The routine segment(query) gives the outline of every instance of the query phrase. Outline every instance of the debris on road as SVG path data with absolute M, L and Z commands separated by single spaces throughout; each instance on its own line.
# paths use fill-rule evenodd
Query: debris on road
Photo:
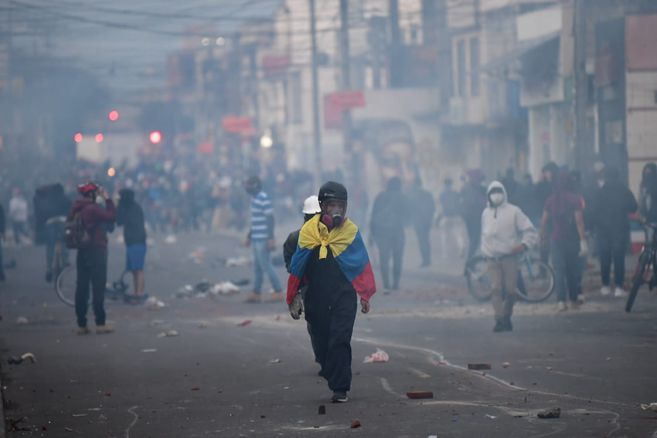
M 230 295 L 235 294 L 240 292 L 240 287 L 233 283 L 229 281 L 218 283 L 211 287 L 210 292 L 215 295 Z
M 175 235 L 172 234 L 167 236 L 166 237 L 164 241 L 164 242 L 168 244 L 173 244 L 177 243 L 177 239 Z
M 25 417 L 21 417 L 21 418 L 14 420 L 10 418 L 7 418 L 8 424 L 9 422 L 8 432 L 30 432 L 32 428 L 22 426 L 19 424 L 24 422 L 28 419 Z
M 503 362 L 502 367 L 504 368 L 508 368 L 510 365 L 510 363 L 508 362 Z
M 657 402 L 653 402 L 649 404 L 642 404 L 640 405 L 642 410 L 647 411 L 647 410 L 655 412 L 657 412 Z
M 151 296 L 145 301 L 144 305 L 148 308 L 154 310 L 160 309 L 166 307 L 166 304 L 162 301 L 153 296 Z
M 549 419 L 560 418 L 561 410 L 559 407 L 555 407 L 548 409 L 544 410 L 537 413 L 537 417 L 543 419 Z
M 19 316 L 16 321 L 16 324 L 20 325 L 24 325 L 29 324 L 29 320 L 27 318 L 23 316 Z
M 487 363 L 468 363 L 468 370 L 491 370 L 491 364 Z
M 361 422 L 357 419 L 353 420 L 352 420 L 351 424 L 351 428 L 353 429 L 360 428 L 362 426 Z
M 488 414 L 484 415 L 487 417 L 485 418 L 488 418 L 492 420 L 494 420 L 498 417 L 493 415 Z
M 200 387 L 196 386 L 195 386 L 191 388 L 191 391 L 199 391 L 200 389 Z
M 250 284 L 250 279 L 246 278 L 242 278 L 242 279 L 232 281 L 232 283 L 236 285 L 237 286 L 246 286 Z
M 318 415 L 325 415 L 326 413 L 326 406 L 324 405 L 320 405 L 318 408 Z
M 251 261 L 249 257 L 244 256 L 241 256 L 237 257 L 231 257 L 226 259 L 225 266 L 228 267 L 242 267 L 250 265 Z
M 406 394 L 409 399 L 432 399 L 435 397 L 434 396 L 433 392 L 429 391 L 410 391 L 406 393 Z
M 206 248 L 204 247 L 200 247 L 195 250 L 189 254 L 188 258 L 192 259 L 194 263 L 198 264 L 202 264 L 204 261 L 206 253 Z
M 384 351 L 378 348 L 377 348 L 376 352 L 372 354 L 369 356 L 365 357 L 363 363 L 384 363 L 389 361 L 389 355 Z
M 278 364 L 282 362 L 280 358 L 274 358 L 269 361 L 270 364 Z
M 141 349 L 142 353 L 150 353 L 157 352 L 157 349 L 153 348 L 149 348 L 147 349 Z
M 237 324 L 237 326 L 242 327 L 244 327 L 250 325 L 252 322 L 252 320 L 247 319 Z
M 32 364 L 36 363 L 36 359 L 33 353 L 27 352 L 29 353 L 25 353 L 19 357 L 11 356 L 8 359 L 8 363 L 11 365 L 17 365 L 22 363 L 27 360 L 29 360 Z
M 179 332 L 176 330 L 167 330 L 169 331 L 164 331 L 159 333 L 157 336 L 158 338 L 171 337 L 175 337 L 179 336 Z

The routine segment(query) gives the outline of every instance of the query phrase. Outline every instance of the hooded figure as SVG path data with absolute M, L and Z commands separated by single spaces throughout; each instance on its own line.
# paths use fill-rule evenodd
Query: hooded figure
M 488 204 L 481 217 L 482 228 L 481 241 L 481 252 L 488 260 L 488 272 L 490 277 L 492 292 L 492 301 L 494 309 L 496 322 L 493 331 L 498 332 L 512 330 L 511 318 L 516 297 L 516 288 L 518 277 L 518 263 L 517 256 L 535 245 L 537 241 L 537 233 L 529 218 L 516 206 L 508 202 L 506 191 L 502 183 L 495 181 L 488 186 L 487 194 Z
M 126 270 L 133 274 L 134 296 L 126 296 L 126 300 L 131 303 L 138 304 L 145 301 L 148 297 L 145 293 L 145 283 L 144 270 L 145 258 L 147 250 L 147 237 L 145 227 L 144 213 L 141 207 L 134 199 L 134 191 L 130 189 L 122 189 L 120 192 L 120 199 L 117 210 L 117 224 L 123 227 L 124 240 L 126 247 Z
M 379 250 L 381 273 L 385 290 L 391 288 L 389 269 L 392 260 L 392 290 L 398 290 L 402 268 L 405 241 L 404 228 L 407 222 L 408 208 L 408 202 L 401 189 L 403 185 L 398 177 L 394 177 L 389 180 L 385 191 L 378 194 L 374 202 L 370 222 L 370 230 Z

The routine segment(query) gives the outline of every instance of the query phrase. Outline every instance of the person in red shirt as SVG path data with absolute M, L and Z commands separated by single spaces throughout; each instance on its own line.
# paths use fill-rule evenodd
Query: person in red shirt
M 78 249 L 76 261 L 77 273 L 75 300 L 75 306 L 78 328 L 78 334 L 82 335 L 90 333 L 87 324 L 87 316 L 90 288 L 94 294 L 92 300 L 97 334 L 111 333 L 114 329 L 106 324 L 106 315 L 104 307 L 104 298 L 107 275 L 107 235 L 106 226 L 115 222 L 115 206 L 105 189 L 92 182 L 79 185 L 78 190 L 82 197 L 76 201 L 68 215 L 69 222 L 78 214 L 90 237 L 90 244 L 82 248 Z M 95 201 L 99 195 L 104 200 L 105 206 L 100 205 Z

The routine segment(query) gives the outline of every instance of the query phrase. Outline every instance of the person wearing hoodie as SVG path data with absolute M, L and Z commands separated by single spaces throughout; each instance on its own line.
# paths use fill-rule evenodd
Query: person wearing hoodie
M 84 336 L 90 332 L 87 326 L 87 314 L 89 298 L 90 284 L 93 294 L 92 300 L 97 334 L 111 333 L 114 329 L 106 324 L 106 315 L 104 307 L 104 299 L 107 275 L 107 225 L 112 225 L 115 220 L 115 207 L 106 190 L 91 181 L 78 186 L 78 191 L 82 197 L 75 202 L 67 218 L 67 222 L 72 222 L 78 215 L 90 238 L 89 244 L 77 250 L 76 264 L 77 270 L 75 305 L 78 329 L 77 333 Z M 96 202 L 97 197 L 101 197 L 105 203 L 105 208 Z
M 642 178 L 640 186 L 639 210 L 642 218 L 649 223 L 657 223 L 657 164 L 653 162 L 645 164 L 642 173 Z
M 638 205 L 633 193 L 621 182 L 618 170 L 609 166 L 605 170 L 605 180 L 603 186 L 597 190 L 592 201 L 592 224 L 596 235 L 597 245 L 600 260 L 602 285 L 601 294 L 606 297 L 612 293 L 610 277 L 612 262 L 614 269 L 614 296 L 624 298 L 627 294 L 623 288 L 625 276 L 625 256 L 629 241 L 629 215 L 637 211 Z
M 372 236 L 379 250 L 381 274 L 383 279 L 384 288 L 388 290 L 392 287 L 393 291 L 399 289 L 400 280 L 402 269 L 405 240 L 404 229 L 407 221 L 408 207 L 408 200 L 402 192 L 401 178 L 393 177 L 388 181 L 386 189 L 377 196 L 374 202 L 371 215 L 370 228 Z M 392 260 L 392 285 L 390 281 L 389 269 Z
M 488 261 L 488 271 L 491 283 L 492 293 L 492 300 L 495 316 L 494 332 L 513 331 L 511 318 L 516 297 L 516 287 L 518 279 L 518 256 L 535 245 L 537 241 L 537 232 L 529 218 L 516 206 L 508 202 L 505 187 L 498 181 L 493 181 L 489 186 L 487 192 L 487 205 L 481 216 L 482 231 L 481 236 L 481 251 Z
M 126 188 L 120 191 L 120 198 L 117 210 L 116 220 L 118 225 L 123 227 L 124 242 L 126 246 L 126 270 L 131 272 L 133 276 L 134 295 L 125 297 L 127 302 L 136 304 L 143 303 L 148 297 L 145 293 L 145 284 L 144 267 L 147 248 L 146 243 L 147 239 L 143 209 L 134 199 L 135 195 L 134 191 Z
M 584 199 L 573 191 L 573 182 L 570 172 L 562 171 L 557 178 L 554 192 L 546 201 L 541 221 L 541 242 L 546 242 L 549 234 L 550 248 L 555 275 L 555 282 L 558 304 L 558 312 L 567 310 L 566 300 L 567 290 L 572 308 L 577 308 L 582 302 L 579 296 L 581 279 L 579 271 L 581 266 L 579 258 L 585 256 L 588 252 L 583 216 L 584 204 Z

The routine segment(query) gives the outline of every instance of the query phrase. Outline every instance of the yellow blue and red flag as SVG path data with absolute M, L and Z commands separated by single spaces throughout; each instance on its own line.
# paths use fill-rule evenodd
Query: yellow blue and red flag
M 319 259 L 326 259 L 330 250 L 340 269 L 360 297 L 368 301 L 376 291 L 375 279 L 364 242 L 358 228 L 349 218 L 341 226 L 330 230 L 320 219 L 321 214 L 318 214 L 306 222 L 300 231 L 298 245 L 290 264 L 290 273 L 287 290 L 287 303 L 290 304 L 297 293 L 305 272 L 306 265 L 313 250 L 319 247 Z

